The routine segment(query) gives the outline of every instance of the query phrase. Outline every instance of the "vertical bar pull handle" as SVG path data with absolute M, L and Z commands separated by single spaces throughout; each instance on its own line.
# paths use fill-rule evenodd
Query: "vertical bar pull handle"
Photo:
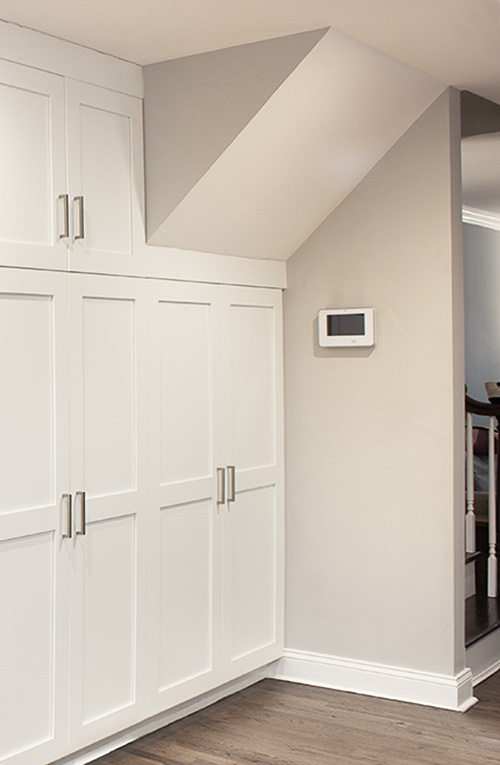
M 231 465 L 227 466 L 228 480 L 228 502 L 235 502 L 236 499 L 235 495 L 236 489 L 235 466 Z
M 225 468 L 217 468 L 217 505 L 224 505 L 226 500 L 225 487 Z
M 69 201 L 68 194 L 62 194 L 57 197 L 60 204 L 62 201 L 63 217 L 63 232 L 59 233 L 58 240 L 64 239 L 69 237 Z
M 79 506 L 78 523 L 76 527 L 75 534 L 78 535 L 86 535 L 86 496 L 84 491 L 80 491 L 75 493 L 75 506 L 78 501 Z
M 75 233 L 74 240 L 83 240 L 85 236 L 84 215 L 84 196 L 75 196 L 74 199 L 75 204 L 78 205 L 78 219 L 77 217 L 78 225 L 78 233 Z
M 70 539 L 72 536 L 72 498 L 71 494 L 63 494 L 62 499 L 65 505 L 66 514 L 65 517 L 65 531 L 61 534 L 62 538 Z

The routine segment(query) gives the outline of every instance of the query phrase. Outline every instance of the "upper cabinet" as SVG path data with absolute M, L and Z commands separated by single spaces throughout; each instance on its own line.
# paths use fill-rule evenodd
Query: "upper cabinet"
M 144 242 L 143 211 L 144 207 L 142 105 L 139 99 L 72 80 L 66 80 L 68 162 L 69 224 L 70 237 L 69 260 L 71 270 L 123 274 L 139 274 L 138 257 Z
M 0 264 L 7 265 L 65 269 L 67 260 L 67 246 L 60 234 L 64 234 L 59 216 L 64 216 L 66 185 L 64 111 L 64 78 L 8 62 L 0 62 L 0 109 L 2 116 L 0 131 L 0 165 L 2 169 L 0 177 Z
M 35 268 L 64 269 L 102 273 L 141 274 L 140 255 L 144 238 L 143 231 L 144 187 L 142 157 L 142 106 L 141 99 L 9 62 L 0 62 L 0 108 L 3 116 L 0 131 L 0 152 L 2 171 L 0 182 L 0 264 Z

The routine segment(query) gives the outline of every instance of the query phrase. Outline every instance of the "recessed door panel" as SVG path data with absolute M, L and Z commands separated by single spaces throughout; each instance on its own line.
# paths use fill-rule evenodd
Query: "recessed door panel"
M 55 606 L 55 534 L 48 532 L 0 542 L 0 610 L 2 625 L 0 632 L 0 663 L 1 667 L 0 700 L 0 716 L 2 733 L 0 737 L 0 761 L 4 762 L 9 754 L 28 749 L 53 737 L 55 724 L 54 716 L 55 644 L 54 636 Z
M 63 233 L 63 221 L 58 220 L 57 196 L 65 194 L 64 101 L 63 78 L 8 62 L 0 62 L 0 112 L 2 116 L 0 128 L 0 264 L 5 265 L 66 268 L 66 252 L 64 243 L 59 243 L 59 233 Z
M 54 367 L 54 319 L 53 296 L 45 295 L 0 292 L 0 355 L 2 366 L 0 378 L 0 430 L 5 437 L 0 438 L 0 461 L 1 469 L 0 514 L 54 504 L 55 394 Z
M 211 346 L 212 322 L 211 308 L 209 304 L 161 301 L 159 305 L 159 354 L 160 370 L 159 389 L 160 395 L 161 483 L 166 484 L 211 476 L 213 467 L 213 417 L 212 350 Z
M 51 187 L 49 95 L 1 84 L 0 89 L 0 108 L 4 117 L 2 121 L 0 145 L 0 159 L 2 174 L 6 173 L 10 183 L 0 184 L 1 236 L 3 241 L 50 245 L 52 237 L 52 200 L 49 192 Z M 31 183 L 25 184 L 28 177 Z
M 140 256 L 144 242 L 144 202 L 142 120 L 142 107 L 140 99 L 68 79 L 66 84 L 69 184 L 71 204 L 72 244 L 70 255 L 71 270 L 93 271 L 98 273 L 141 274 Z
M 136 486 L 136 418 L 135 335 L 134 301 L 112 298 L 83 297 L 83 391 L 85 488 L 89 498 L 133 491 Z
M 87 209 L 85 232 L 86 247 L 90 252 L 95 251 L 132 254 L 132 188 L 130 119 L 126 116 L 80 103 L 79 108 L 80 141 L 81 151 L 81 189 Z
M 224 518 L 225 582 L 225 612 L 229 621 L 227 633 L 229 660 L 233 661 L 273 643 L 276 636 L 276 595 L 277 527 L 275 489 L 271 486 L 241 493 Z
M 84 555 L 85 559 L 84 574 L 81 584 L 83 589 L 83 723 L 86 724 L 130 705 L 134 699 L 135 687 L 136 560 L 136 533 L 134 517 L 129 516 L 88 524 L 85 538 L 80 541 L 85 547 Z
M 248 305 L 232 302 L 228 310 L 227 334 L 228 350 L 227 358 L 228 418 L 229 451 L 231 462 L 243 470 L 274 464 L 276 459 L 275 430 L 276 426 L 275 409 L 275 370 L 276 360 L 274 310 L 272 306 Z
M 212 661 L 213 557 L 212 505 L 210 501 L 204 501 L 164 508 L 160 512 L 160 601 L 157 605 L 160 612 L 160 688 L 163 690 L 210 671 Z

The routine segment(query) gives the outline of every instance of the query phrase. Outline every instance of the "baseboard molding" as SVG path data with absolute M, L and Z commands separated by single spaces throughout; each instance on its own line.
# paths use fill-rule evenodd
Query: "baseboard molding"
M 115 735 L 57 761 L 52 765 L 85 765 L 109 753 L 182 718 L 186 717 L 258 682 L 269 676 L 268 667 L 265 666 L 191 700 L 165 712 L 143 721 Z
M 413 671 L 365 662 L 347 660 L 325 655 L 299 651 L 285 650 L 283 657 L 272 663 L 163 713 L 147 719 L 106 739 L 57 761 L 54 765 L 85 765 L 156 730 L 194 713 L 266 678 L 270 678 L 420 704 L 464 712 L 477 702 L 472 693 L 473 679 L 471 670 L 466 669 L 455 677 Z
M 270 667 L 269 676 L 283 680 L 408 702 L 463 712 L 475 704 L 477 700 L 473 695 L 472 674 L 468 668 L 456 676 L 449 676 L 403 669 L 384 665 L 341 659 L 336 657 L 293 650 L 285 650 L 284 656 Z
M 473 687 L 485 680 L 500 669 L 500 630 L 497 629 L 474 643 L 466 649 L 466 664 L 471 669 L 473 680 Z

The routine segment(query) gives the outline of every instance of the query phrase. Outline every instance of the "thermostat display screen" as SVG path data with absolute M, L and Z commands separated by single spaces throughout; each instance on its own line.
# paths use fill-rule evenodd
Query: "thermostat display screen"
M 318 314 L 318 341 L 320 346 L 327 347 L 353 347 L 360 346 L 369 347 L 375 345 L 375 310 L 371 308 L 343 308 L 339 309 L 321 309 Z
M 361 313 L 359 314 L 327 315 L 327 336 L 361 336 L 365 335 L 365 315 Z

